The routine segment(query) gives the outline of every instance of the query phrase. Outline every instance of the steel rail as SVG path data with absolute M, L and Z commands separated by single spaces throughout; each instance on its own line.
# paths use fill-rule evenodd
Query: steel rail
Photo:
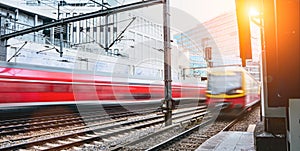
M 222 131 L 229 131 L 230 127 L 231 128 L 239 121 L 244 117 L 245 117 L 246 114 L 250 112 L 248 111 L 250 108 L 254 108 L 258 106 L 260 102 L 260 101 L 257 102 L 253 104 L 254 105 L 249 106 L 242 111 L 241 112 L 237 117 L 224 128 L 223 127 Z
M 147 149 L 146 151 L 155 151 L 160 150 L 166 147 L 167 146 L 171 145 L 171 143 L 184 137 L 187 135 L 191 134 L 192 133 L 197 130 L 199 130 L 199 128 L 202 128 L 212 123 L 215 120 L 207 120 L 209 121 L 205 121 L 205 122 L 193 127 L 194 128 L 188 129 L 188 130 L 181 133 L 163 142 L 152 147 Z
M 214 121 L 214 119 L 209 119 L 209 120 L 202 123 L 201 124 L 191 128 L 167 140 L 156 145 L 152 147 L 147 149 L 146 151 L 155 151 L 165 149 L 175 143 L 172 143 L 182 139 L 196 131 L 208 125 L 213 123 Z M 222 131 L 229 130 L 232 126 L 248 113 L 248 109 L 252 107 L 255 107 L 259 105 L 259 101 L 249 106 L 242 111 L 241 112 L 238 116 L 239 117 L 234 118 L 234 120 L 225 126 L 226 127 L 219 131 Z
M 81 140 L 64 144 L 58 144 L 54 146 L 49 147 L 49 149 L 44 149 L 47 150 L 55 150 L 73 146 L 78 144 L 82 144 L 90 142 L 94 140 L 98 140 L 102 138 L 114 136 L 118 134 L 128 132 L 129 129 L 141 129 L 145 127 L 148 127 L 152 125 L 159 124 L 163 123 L 163 115 L 159 115 L 154 117 L 150 117 L 136 121 L 123 121 L 116 125 L 105 125 L 98 127 L 99 126 L 92 127 L 88 127 L 90 128 L 85 130 L 81 130 L 78 132 L 73 132 L 70 134 L 65 134 L 61 136 L 56 136 L 39 140 L 29 142 L 25 142 L 20 144 L 16 144 L 9 146 L 1 148 L 0 149 L 1 150 L 10 150 L 20 148 L 26 148 L 35 146 L 51 142 L 54 142 L 58 140 L 64 140 L 68 138 L 73 138 L 77 136 L 82 136 L 83 138 Z M 195 109 L 190 109 L 192 110 L 188 110 L 180 111 L 174 114 L 183 114 L 187 112 L 195 112 Z M 118 131 L 107 133 L 105 132 L 110 129 L 118 129 Z M 87 134 L 91 134 L 94 135 L 86 137 Z M 92 134 L 97 130 L 97 134 Z M 104 133 L 98 133 L 99 131 L 101 131 Z M 135 126 L 131 126 L 131 125 L 136 124 Z M 147 121 L 151 121 L 152 122 L 147 122 Z M 128 128 L 125 127 L 128 126 Z M 195 113 L 190 113 L 193 114 Z

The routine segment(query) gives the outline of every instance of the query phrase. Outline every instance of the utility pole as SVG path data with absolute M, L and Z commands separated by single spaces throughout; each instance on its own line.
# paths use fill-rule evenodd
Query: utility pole
M 5 39 L 1 39 L 0 42 L 0 61 L 6 61 L 7 53 L 7 49 L 6 44 L 7 46 L 7 40 Z M 2 27 L 5 28 L 5 25 L 2 26 L 2 16 L 0 16 L 0 36 L 3 35 L 7 34 L 4 32 L 6 30 L 2 29 Z
M 108 27 L 109 29 L 108 24 L 108 15 L 106 15 L 105 18 L 105 31 L 104 29 L 105 33 L 105 50 L 107 54 L 110 53 L 112 52 L 109 52 L 109 41 L 108 40 L 109 32 Z
M 168 126 L 172 124 L 172 110 L 174 102 L 173 103 L 172 94 L 172 88 L 171 81 L 172 83 L 171 74 L 171 54 L 170 35 L 170 15 L 169 0 L 164 0 L 163 5 L 163 22 L 164 42 L 164 74 L 165 90 L 164 97 L 163 108 L 165 115 L 165 126 Z
M 60 52 L 60 57 L 62 57 L 63 51 L 63 28 L 62 30 L 63 26 L 61 25 L 57 27 L 59 28 L 60 41 L 60 49 L 59 54 Z M 58 15 L 57 20 L 60 20 L 60 11 L 61 1 L 58 1 Z
M 104 16 L 104 25 L 105 23 L 104 28 L 104 47 L 106 48 L 104 48 L 107 55 L 109 55 L 110 51 L 109 53 L 109 46 L 108 35 L 109 37 L 108 28 L 109 28 L 108 25 L 108 21 L 109 17 L 108 14 Z M 105 6 L 106 9 L 109 8 L 104 5 L 108 4 L 103 1 L 105 0 L 102 0 L 102 5 L 101 3 L 102 8 L 101 9 L 103 10 Z

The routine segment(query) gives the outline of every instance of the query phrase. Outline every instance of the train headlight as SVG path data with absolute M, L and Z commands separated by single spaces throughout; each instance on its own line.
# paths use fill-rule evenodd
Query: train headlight
M 244 93 L 244 90 L 238 89 L 233 89 L 226 92 L 227 95 L 240 94 Z
M 236 90 L 235 92 L 240 94 L 244 93 L 244 90 Z
M 213 92 L 210 90 L 206 90 L 207 95 L 208 94 L 211 94 Z

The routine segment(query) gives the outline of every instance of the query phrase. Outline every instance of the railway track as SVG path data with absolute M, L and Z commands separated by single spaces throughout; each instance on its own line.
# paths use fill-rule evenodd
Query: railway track
M 18 118 L 7 120 L 0 120 L 0 136 L 16 134 L 31 131 L 35 131 L 53 128 L 63 127 L 77 125 L 81 125 L 85 123 L 90 123 L 94 121 L 104 121 L 110 119 L 115 119 L 132 116 L 140 114 L 141 115 L 151 113 L 158 111 L 157 107 L 153 108 L 149 108 L 140 110 L 128 111 L 119 111 L 122 110 L 114 106 L 106 109 L 105 111 L 100 111 L 96 109 L 91 108 L 89 112 L 85 112 L 83 116 L 79 112 L 67 113 L 60 109 L 56 110 L 51 110 L 52 112 L 46 114 L 50 116 L 43 116 L 32 118 Z M 23 115 L 24 117 L 28 117 L 28 115 Z M 57 115 L 50 115 L 54 113 Z
M 215 121 L 208 117 L 207 119 L 209 120 L 204 120 L 199 124 L 190 128 L 187 128 L 187 130 L 184 130 L 180 133 L 174 136 L 167 135 L 164 137 L 165 134 L 159 133 L 155 135 L 157 136 L 151 136 L 158 140 L 156 142 L 151 140 L 145 141 L 147 142 L 146 144 L 144 140 L 141 140 L 144 142 L 134 142 L 137 144 L 131 143 L 126 145 L 122 148 L 118 148 L 115 150 L 142 150 L 153 151 L 164 150 L 168 151 L 177 150 L 195 150 L 204 142 L 211 137 L 215 135 L 221 131 L 225 131 L 230 129 L 235 124 L 244 116 L 248 113 L 246 108 L 243 113 L 243 114 L 234 119 L 218 119 Z M 254 108 L 258 106 L 258 104 L 253 105 L 255 106 L 251 106 Z M 177 132 L 173 132 L 174 135 Z M 165 139 L 168 138 L 170 139 Z
M 112 147 L 122 143 L 136 139 L 136 134 L 135 137 L 130 135 L 136 133 L 139 135 L 147 135 L 163 127 L 164 119 L 163 120 L 164 115 L 159 113 L 155 113 L 143 112 L 144 114 L 137 115 L 136 112 L 134 114 L 116 115 L 115 118 L 101 117 L 97 117 L 95 113 L 90 116 L 85 117 L 84 124 L 81 117 L 66 115 L 62 117 L 59 116 L 53 119 L 49 118 L 40 118 L 44 120 L 39 121 L 38 119 L 30 119 L 37 123 L 31 124 L 25 123 L 28 119 L 21 121 L 18 123 L 11 121 L 10 122 L 15 124 L 8 125 L 10 121 L 4 121 L 0 135 L 1 136 L 0 145 L 0 150 L 14 150 L 18 149 L 35 150 L 56 150 L 72 148 L 73 149 L 79 148 L 102 147 Z M 195 108 L 183 109 L 174 112 L 174 120 L 179 123 L 188 120 L 186 117 L 200 117 L 206 114 L 206 106 L 200 106 Z M 23 135 L 25 132 L 29 132 L 28 136 L 18 137 L 13 138 L 11 135 Z M 48 129 L 49 131 L 41 133 L 37 130 Z M 119 140 L 119 138 L 126 138 L 128 139 Z M 85 124 L 87 122 L 90 124 Z
M 84 115 L 84 120 L 79 113 L 70 114 L 53 116 L 47 116 L 35 118 L 31 118 L 17 119 L 2 121 L 0 123 L 1 127 L 0 128 L 0 143 L 5 144 L 3 143 L 10 142 L 17 142 L 26 140 L 31 139 L 35 137 L 40 137 L 51 134 L 48 132 L 50 131 L 53 133 L 61 133 L 68 130 L 73 130 L 82 129 L 90 125 L 99 123 L 104 124 L 110 121 L 114 121 L 126 120 L 126 118 L 137 115 L 137 113 L 141 113 L 145 114 L 152 113 L 156 110 L 151 109 L 147 110 L 142 110 L 133 112 L 125 113 L 116 113 L 108 115 L 101 112 L 93 112 Z M 88 125 L 85 124 L 88 123 Z
M 190 151 L 197 149 L 202 143 L 222 130 L 222 127 L 230 122 L 226 121 L 218 121 L 208 120 L 181 133 L 163 142 L 146 149 L 147 151 L 166 150 L 192 150 Z M 205 128 L 208 127 L 210 128 Z
M 62 127 L 67 126 L 80 124 L 84 124 L 84 122 L 88 122 L 89 123 L 95 121 L 104 121 L 110 119 L 117 119 L 125 117 L 132 116 L 139 114 L 139 113 L 144 114 L 151 113 L 155 111 L 155 109 L 150 109 L 144 110 L 146 109 L 142 110 L 137 110 L 133 112 L 123 112 L 111 114 L 106 114 L 105 115 L 103 111 L 93 111 L 89 113 L 85 113 L 84 118 L 78 113 L 69 114 L 46 116 L 34 118 L 28 118 L 16 119 L 1 121 L 0 124 L 0 136 L 11 134 L 24 133 L 22 132 L 31 131 L 35 131 L 50 128 Z

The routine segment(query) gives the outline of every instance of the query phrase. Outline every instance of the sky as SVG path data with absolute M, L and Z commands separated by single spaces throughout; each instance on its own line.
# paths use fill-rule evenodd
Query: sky
M 230 10 L 234 10 L 235 8 L 235 0 L 170 0 L 170 3 L 171 7 L 174 7 L 183 11 L 184 11 L 189 14 L 196 18 L 198 21 L 203 22 L 204 22 L 217 16 L 225 12 L 227 12 Z
M 196 19 L 198 20 L 198 22 L 202 23 L 215 17 L 216 17 L 225 12 L 228 12 L 235 9 L 235 0 L 169 0 L 170 2 L 170 6 L 183 12 L 187 14 L 184 15 L 190 15 Z M 116 0 L 120 2 L 122 1 L 124 5 L 125 4 L 128 4 L 134 2 L 142 1 L 143 0 Z M 153 18 L 153 16 L 159 16 L 160 11 L 156 11 L 150 10 L 150 12 L 156 14 L 152 16 L 150 14 L 150 18 Z

